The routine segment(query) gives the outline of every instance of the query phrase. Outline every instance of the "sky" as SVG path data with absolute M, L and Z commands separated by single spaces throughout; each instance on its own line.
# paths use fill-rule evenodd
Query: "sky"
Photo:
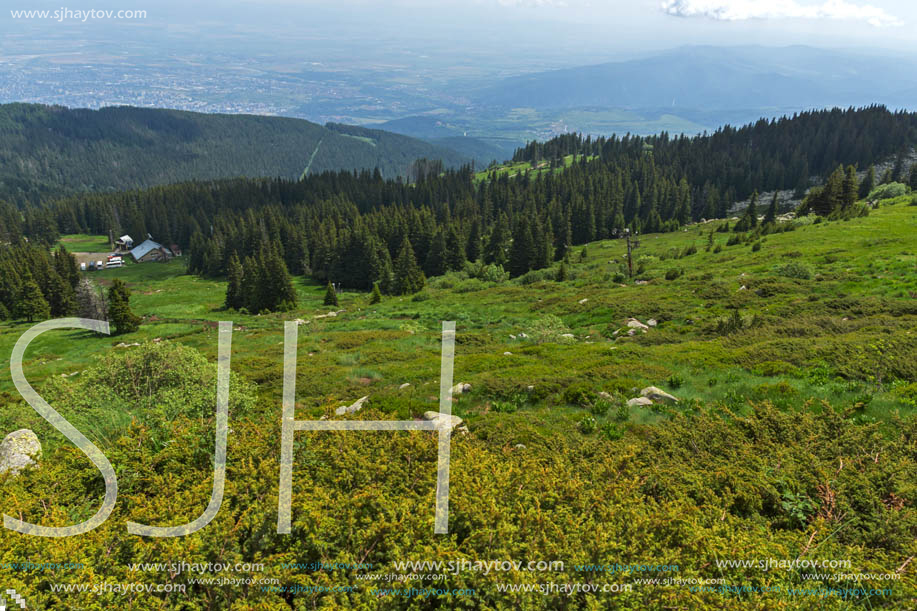
M 376 42 L 422 51 L 429 43 L 453 54 L 465 49 L 481 54 L 503 54 L 506 58 L 532 56 L 557 66 L 614 61 L 683 45 L 727 45 L 750 44 L 781 46 L 799 44 L 832 48 L 874 48 L 917 57 L 917 3 L 905 0 L 382 0 L 0 0 L 0 32 L 15 32 L 25 22 L 11 19 L 10 10 L 41 8 L 58 9 L 142 9 L 148 11 L 147 29 L 163 28 L 171 32 L 193 33 L 204 46 L 215 32 L 229 30 L 260 44 L 264 52 L 295 52 L 298 41 L 322 41 L 345 52 L 355 39 L 369 46 Z M 137 24 L 121 21 L 73 22 L 67 26 L 89 32 L 127 32 Z M 42 31 L 59 32 L 60 23 L 30 21 L 28 26 L 40 37 Z

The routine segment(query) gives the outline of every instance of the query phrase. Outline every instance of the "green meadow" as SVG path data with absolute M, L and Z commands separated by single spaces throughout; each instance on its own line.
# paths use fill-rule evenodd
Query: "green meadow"
M 26 353 L 24 372 L 117 465 L 121 499 L 108 523 L 74 543 L 5 533 L 5 548 L 18 557 L 87 562 L 92 573 L 5 574 L 10 586 L 28 591 L 49 608 L 215 609 L 664 609 L 908 609 L 917 590 L 907 559 L 917 553 L 914 455 L 917 366 L 917 208 L 902 196 L 851 220 L 795 219 L 787 230 L 744 241 L 718 229 L 724 220 L 694 225 L 675 233 L 640 236 L 629 278 L 624 240 L 599 241 L 574 250 L 565 281 L 556 281 L 557 265 L 506 282 L 485 282 L 458 272 L 430 279 L 420 293 L 371 305 L 368 293 L 342 292 L 336 308 L 323 306 L 324 287 L 296 278 L 299 305 L 293 312 L 258 315 L 223 310 L 226 281 L 187 275 L 183 258 L 90 273 L 104 287 L 119 277 L 130 286 L 132 309 L 144 319 L 138 332 L 105 337 L 78 330 L 47 332 Z M 370 396 L 356 419 L 414 419 L 438 407 L 441 321 L 457 323 L 454 380 L 472 387 L 456 397 L 453 410 L 468 428 L 453 435 L 449 535 L 432 534 L 436 447 L 429 433 L 296 433 L 292 537 L 276 535 L 284 322 L 299 321 L 296 418 L 335 418 L 333 409 Z M 213 414 L 175 414 L 133 377 L 138 404 L 104 403 L 105 386 L 131 374 L 132 354 L 159 354 L 162 363 L 205 372 L 217 361 L 217 321 L 232 321 L 232 404 L 227 497 L 215 522 L 192 536 L 174 540 L 128 537 L 124 520 L 176 525 L 200 515 L 210 496 Z M 43 467 L 4 483 L 4 510 L 41 523 L 64 524 L 91 516 L 105 487 L 90 463 L 19 398 L 6 367 L 0 374 L 3 431 L 32 428 L 44 443 Z M 266 568 L 255 576 L 305 588 L 344 586 L 356 589 L 293 596 L 253 585 L 229 588 L 189 585 L 189 594 L 135 597 L 52 594 L 47 582 L 137 581 L 129 562 L 261 562 Z M 396 562 L 456 559 L 565 561 L 562 572 L 451 573 L 441 582 L 365 583 L 365 570 L 318 571 L 288 568 L 292 562 L 369 562 L 373 573 L 398 573 Z M 850 560 L 850 573 L 897 574 L 896 581 L 840 584 L 800 569 L 766 571 L 718 566 L 729 558 L 833 558 Z M 583 564 L 678 564 L 678 577 L 760 589 L 735 592 L 646 585 L 633 578 L 668 576 L 583 573 Z M 549 582 L 630 584 L 631 589 L 612 594 L 505 589 Z M 675 404 L 626 406 L 646 386 L 655 386 L 679 398 Z M 0 352 L 7 360 L 26 323 L 1 324 Z M 472 589 L 476 594 L 402 595 L 385 587 Z M 65 236 L 62 241 L 73 251 L 98 249 L 103 237 Z M 836 587 L 890 588 L 885 592 L 840 596 L 823 590 Z M 201 373 L 190 393 L 212 392 L 213 374 Z M 194 348 L 207 362 L 198 362 L 175 347 Z M 631 334 L 630 317 L 648 325 Z

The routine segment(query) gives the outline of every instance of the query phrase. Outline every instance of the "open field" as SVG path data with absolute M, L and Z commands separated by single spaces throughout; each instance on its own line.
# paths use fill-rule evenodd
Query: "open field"
M 139 332 L 111 338 L 78 331 L 49 332 L 32 343 L 24 367 L 31 384 L 63 398 L 102 355 L 128 355 L 158 340 L 193 347 L 215 363 L 218 321 L 233 321 L 232 373 L 255 384 L 252 401 L 231 414 L 227 500 L 216 523 L 184 540 L 147 540 L 125 535 L 125 519 L 180 523 L 198 516 L 209 499 L 213 432 L 212 413 L 158 425 L 132 411 L 127 423 L 116 414 L 60 409 L 109 455 L 122 480 L 123 499 L 107 524 L 81 541 L 79 556 L 112 574 L 135 580 L 123 563 L 167 561 L 185 552 L 205 560 L 227 559 L 265 562 L 265 575 L 299 586 L 359 585 L 354 593 L 310 594 L 298 608 L 783 609 L 907 608 L 917 592 L 913 569 L 902 570 L 897 581 L 867 584 L 894 592 L 853 597 L 786 595 L 787 588 L 838 587 L 838 583 L 804 576 L 802 569 L 764 572 L 716 566 L 722 558 L 844 558 L 854 563 L 849 572 L 892 573 L 916 552 L 913 459 L 917 382 L 917 208 L 901 197 L 858 219 L 815 223 L 798 219 L 795 230 L 766 235 L 759 242 L 725 245 L 734 233 L 714 233 L 717 221 L 669 234 L 642 236 L 634 255 L 635 279 L 623 278 L 626 244 L 618 239 L 576 248 L 566 282 L 554 281 L 555 268 L 492 284 L 457 273 L 431 279 L 420 294 L 370 305 L 366 293 L 342 292 L 338 309 L 322 306 L 324 288 L 297 278 L 298 308 L 293 312 L 255 316 L 222 310 L 226 282 L 186 275 L 183 259 L 93 273 L 105 285 L 118 276 L 131 286 L 133 310 L 145 318 Z M 457 396 L 453 410 L 469 428 L 452 439 L 450 535 L 432 535 L 435 443 L 428 433 L 297 433 L 293 499 L 294 537 L 275 535 L 284 321 L 300 319 L 296 411 L 297 419 L 335 418 L 333 409 L 369 395 L 368 407 L 350 418 L 411 420 L 438 406 L 440 321 L 457 322 L 454 382 L 470 383 L 471 391 Z M 17 397 L 8 368 L 0 373 L 3 430 L 32 428 L 61 463 L 6 484 L 4 509 L 42 522 L 61 523 L 91 515 L 96 502 L 55 489 L 54 478 L 99 477 L 84 459 Z M 282 562 L 372 562 L 374 573 L 395 573 L 394 561 L 462 558 L 565 561 L 567 569 L 558 573 L 452 574 L 431 587 L 475 589 L 475 596 L 405 597 L 362 584 L 355 571 L 322 572 L 284 569 Z M 783 594 L 704 591 L 635 583 L 632 575 L 586 575 L 574 565 L 611 563 L 680 564 L 679 578 L 722 579 L 721 584 L 783 588 Z M 196 586 L 215 608 L 288 608 L 289 598 L 257 588 L 214 590 Z M 592 581 L 634 584 L 632 590 L 611 595 L 497 591 L 507 584 Z M 629 408 L 622 403 L 650 384 L 680 397 L 676 404 Z M 0 354 L 7 355 L 28 324 L 0 324 Z M 67 552 L 32 537 L 25 544 L 33 557 L 64 558 Z M 178 442 L 150 453 L 144 448 L 163 425 Z M 137 608 L 182 608 L 176 597 L 143 599 Z M 629 336 L 628 317 L 658 324 Z M 97 601 L 47 596 L 47 605 Z M 62 574 L 59 581 L 85 582 L 87 575 Z M 93 245 L 91 236 L 71 237 L 69 244 Z

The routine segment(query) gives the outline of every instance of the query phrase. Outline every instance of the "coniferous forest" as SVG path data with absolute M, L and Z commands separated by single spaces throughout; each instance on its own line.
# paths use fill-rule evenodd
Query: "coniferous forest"
M 452 170 L 429 162 L 414 182 L 384 178 L 380 172 L 327 172 L 296 181 L 281 179 L 244 179 L 192 182 L 128 192 L 82 195 L 17 211 L 10 203 L 0 207 L 4 240 L 13 244 L 21 235 L 51 244 L 60 233 L 153 235 L 161 243 L 176 244 L 190 252 L 189 271 L 197 275 L 234 277 L 245 300 L 234 298 L 227 303 L 254 311 L 286 309 L 296 302 L 287 275 L 303 275 L 351 289 L 370 290 L 377 282 L 383 293 L 400 294 L 420 290 L 424 277 L 437 276 L 479 260 L 496 272 L 519 276 L 566 258 L 572 246 L 622 235 L 625 229 L 641 234 L 671 231 L 702 218 L 725 218 L 736 201 L 757 198 L 757 190 L 795 190 L 800 196 L 815 185 L 801 208 L 825 216 L 851 207 L 862 187 L 855 170 L 903 153 L 917 140 L 917 115 L 874 106 L 858 109 L 816 111 L 693 137 L 670 136 L 593 138 L 571 135 L 528 145 L 516 153 L 515 160 L 531 162 L 532 170 L 511 175 L 494 171 L 476 174 L 470 166 Z M 735 229 L 746 230 L 757 224 L 756 206 L 752 205 Z M 884 179 L 908 181 L 904 163 Z M 760 204 L 771 216 L 781 211 L 776 199 Z M 573 163 L 561 170 L 556 160 L 573 154 Z

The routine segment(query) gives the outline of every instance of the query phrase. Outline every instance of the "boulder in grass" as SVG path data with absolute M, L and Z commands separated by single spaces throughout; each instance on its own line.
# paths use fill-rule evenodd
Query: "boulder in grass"
M 364 396 L 349 406 L 343 406 L 339 407 L 335 410 L 335 414 L 339 416 L 356 412 L 362 409 L 365 403 L 369 398 L 369 396 Z
M 464 393 L 471 392 L 472 388 L 471 384 L 467 383 L 459 383 L 453 386 L 451 390 L 453 395 L 458 395 Z
M 446 415 L 436 411 L 426 411 L 423 416 L 424 420 L 431 421 L 435 423 L 439 427 L 446 423 L 450 428 L 454 428 L 460 425 L 463 421 L 460 417 L 453 415 Z
M 34 432 L 28 429 L 21 429 L 8 434 L 0 444 L 0 475 L 8 471 L 13 475 L 17 475 L 21 471 L 26 468 L 37 464 L 42 452 L 41 444 Z
M 646 397 L 636 397 L 638 398 L 633 398 L 627 401 L 627 407 L 636 407 L 649 406 L 653 404 L 652 400 Z
M 641 396 L 649 399 L 655 403 L 675 403 L 680 402 L 678 398 L 654 386 L 650 386 L 642 389 Z
M 629 318 L 626 322 L 626 326 L 632 329 L 636 329 L 647 330 L 649 327 L 638 320 L 634 318 Z

